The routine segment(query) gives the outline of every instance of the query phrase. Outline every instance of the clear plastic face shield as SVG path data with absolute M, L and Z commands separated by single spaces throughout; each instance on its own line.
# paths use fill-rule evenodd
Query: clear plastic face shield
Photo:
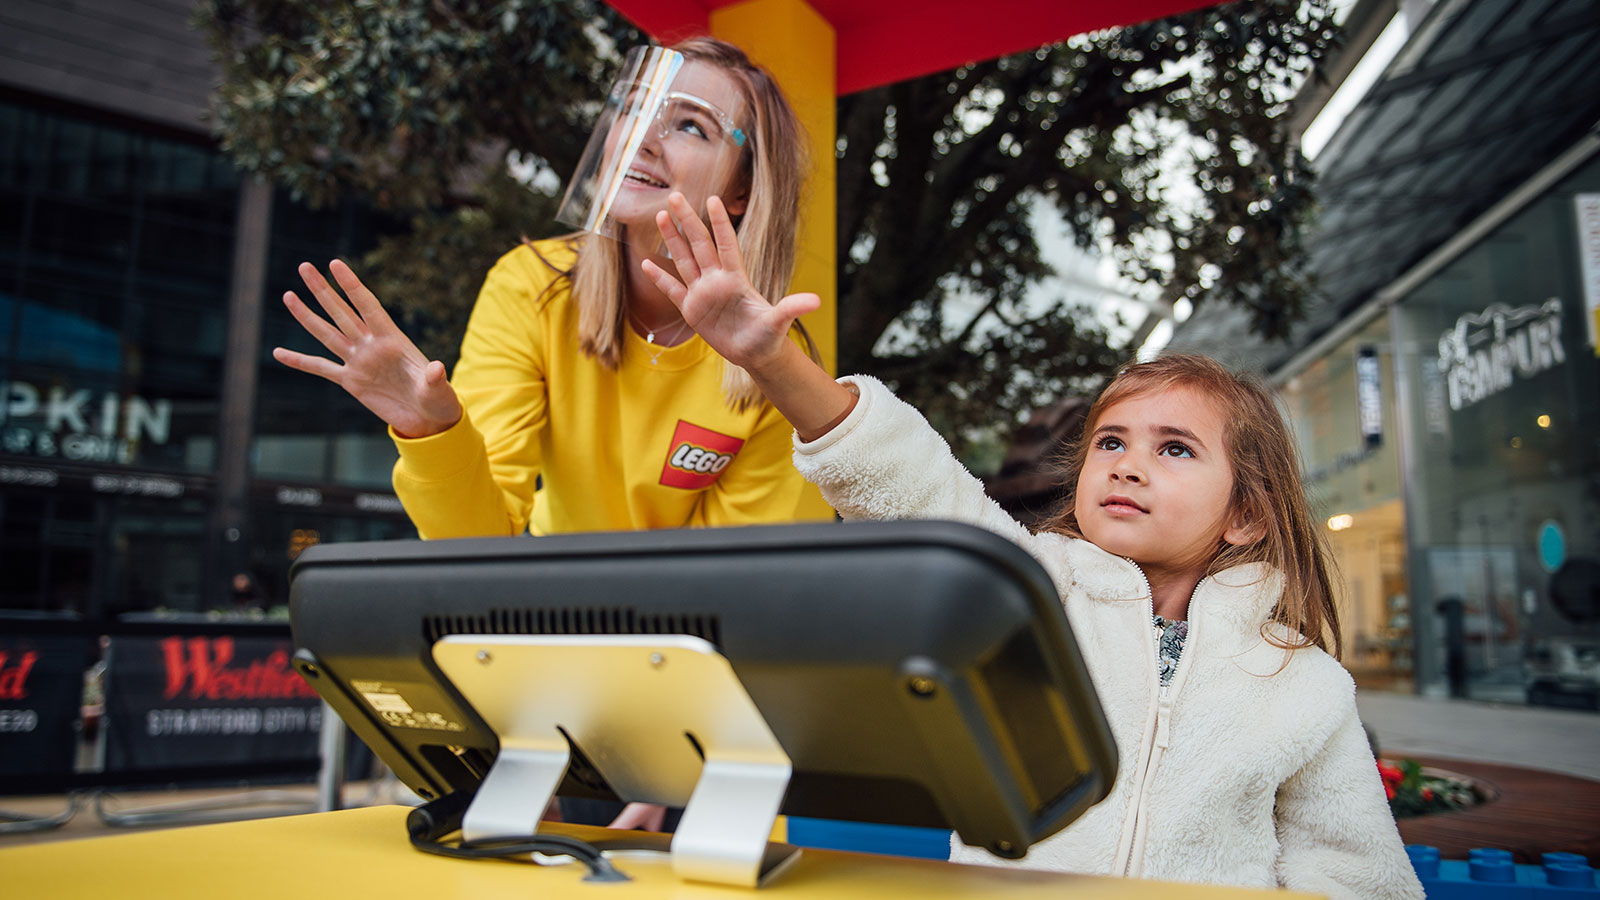
M 557 220 L 576 229 L 620 239 L 626 227 L 645 228 L 655 236 L 654 218 L 672 192 L 680 192 L 704 216 L 707 197 L 718 194 L 737 216 L 736 195 L 745 189 L 744 161 L 750 149 L 748 134 L 740 125 L 744 104 L 735 79 L 713 64 L 691 60 L 676 51 L 654 46 L 635 48 L 628 53 L 556 215 Z

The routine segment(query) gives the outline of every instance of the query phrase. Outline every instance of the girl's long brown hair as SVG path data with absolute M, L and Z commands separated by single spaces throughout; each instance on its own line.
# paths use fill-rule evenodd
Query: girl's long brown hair
M 751 285 L 772 302 L 787 294 L 795 265 L 800 203 L 809 161 L 804 128 L 770 74 L 734 45 L 709 37 L 695 37 L 672 46 L 688 58 L 720 67 L 734 79 L 745 100 L 747 113 L 753 118 L 744 159 L 750 188 L 745 212 L 734 221 Z M 569 237 L 578 246 L 578 259 L 570 273 L 573 297 L 579 306 L 579 340 L 582 351 L 613 371 L 620 363 L 628 323 L 624 294 L 626 275 L 620 241 L 591 234 Z M 724 361 L 723 389 L 728 405 L 741 412 L 765 400 L 746 371 Z M 809 355 L 820 364 L 820 354 L 803 324 L 793 323 Z
M 1302 478 L 1297 445 L 1271 392 L 1257 378 L 1232 372 L 1214 360 L 1199 355 L 1169 354 L 1148 362 L 1124 366 L 1089 408 L 1082 435 L 1065 460 L 1067 490 L 1063 507 L 1045 526 L 1046 530 L 1083 537 L 1075 512 L 1077 487 L 1099 419 L 1110 406 L 1132 397 L 1182 386 L 1210 395 L 1222 411 L 1224 442 L 1234 478 L 1228 517 L 1262 529 L 1262 538 L 1248 545 L 1235 546 L 1220 539 L 1207 568 L 1208 576 L 1244 562 L 1267 562 L 1284 574 L 1284 592 L 1270 618 L 1300 634 L 1300 642 L 1284 642 L 1264 632 L 1268 641 L 1290 650 L 1315 645 L 1339 659 L 1343 651 L 1338 614 L 1329 574 L 1332 565 L 1326 541 L 1312 518 Z

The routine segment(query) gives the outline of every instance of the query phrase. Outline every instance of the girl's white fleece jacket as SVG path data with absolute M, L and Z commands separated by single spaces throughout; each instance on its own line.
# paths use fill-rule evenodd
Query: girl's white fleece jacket
M 1354 702 L 1354 681 L 1336 661 L 1315 647 L 1289 653 L 1263 639 L 1261 630 L 1283 587 L 1280 573 L 1265 564 L 1240 565 L 1200 582 L 1190 602 L 1189 633 L 1176 671 L 1166 690 L 1159 688 L 1150 589 L 1140 568 L 1085 541 L 1051 533 L 1031 534 L 987 497 L 980 482 L 963 468 L 921 415 L 870 377 L 840 379 L 859 388 L 860 400 L 844 422 L 814 442 L 796 441 L 795 464 L 846 519 L 940 518 L 966 521 L 1012 539 L 1038 558 L 1055 581 L 1116 741 L 1121 763 L 1109 796 L 1061 832 L 1035 845 L 1018 865 L 1035 868 L 1243 886 L 1282 887 L 1340 898 L 1419 900 L 1424 896 L 1396 829 Z M 955 838 L 951 858 L 959 862 L 1009 864 Z

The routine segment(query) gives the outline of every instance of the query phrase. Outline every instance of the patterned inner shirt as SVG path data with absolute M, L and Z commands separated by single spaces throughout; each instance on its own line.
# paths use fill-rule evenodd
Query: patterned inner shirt
M 1183 649 L 1183 645 L 1188 633 L 1188 622 L 1179 620 L 1168 620 L 1159 615 L 1153 615 L 1153 624 L 1158 636 L 1157 645 L 1157 662 L 1161 686 L 1167 686 L 1170 682 Z

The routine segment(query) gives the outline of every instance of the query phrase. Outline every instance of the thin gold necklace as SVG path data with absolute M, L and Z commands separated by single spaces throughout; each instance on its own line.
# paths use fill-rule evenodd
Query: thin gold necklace
M 660 357 L 670 345 L 664 342 L 668 341 L 676 341 L 682 334 L 687 325 L 685 320 L 680 319 L 679 323 L 670 336 L 663 336 L 663 344 L 656 344 L 656 330 L 645 325 L 631 310 L 627 314 L 637 326 L 646 332 L 645 337 L 646 343 L 656 348 L 652 353 L 650 361 L 652 365 L 657 365 Z

